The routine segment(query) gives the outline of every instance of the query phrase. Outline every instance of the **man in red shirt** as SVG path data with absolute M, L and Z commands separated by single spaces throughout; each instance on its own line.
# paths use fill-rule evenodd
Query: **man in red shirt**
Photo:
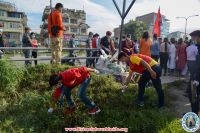
M 94 72 L 98 73 L 99 72 L 95 69 L 93 69 L 85 67 L 82 67 L 78 68 L 72 68 L 60 73 L 61 74 L 54 74 L 50 76 L 50 78 L 49 83 L 51 87 L 55 85 L 60 86 L 64 85 L 64 93 L 66 97 L 67 101 L 68 107 L 65 113 L 66 115 L 75 111 L 75 106 L 73 101 L 71 97 L 71 92 L 73 88 L 79 85 L 80 85 L 80 90 L 79 88 L 78 96 L 81 100 L 86 106 L 89 110 L 89 114 L 96 114 L 100 112 L 100 109 L 92 102 L 88 99 L 86 95 L 86 91 L 91 79 L 90 74 L 90 72 Z M 55 92 L 53 96 L 53 105 L 54 105 L 60 95 L 62 90 L 60 89 L 62 88 L 58 87 Z M 53 111 L 53 107 L 49 109 L 49 110 Z
M 134 54 L 129 57 L 126 53 L 122 52 L 121 52 L 118 57 L 118 60 L 125 63 L 129 64 L 130 68 L 129 75 L 127 78 L 125 83 L 124 84 L 125 89 L 129 83 L 130 82 L 134 72 L 140 73 L 142 75 L 138 83 L 139 88 L 138 99 L 138 105 L 140 106 L 144 106 L 144 96 L 145 88 L 150 79 L 152 80 L 153 85 L 157 91 L 158 97 L 159 102 L 158 107 L 162 107 L 164 104 L 164 94 L 162 88 L 160 76 L 161 76 L 161 71 L 160 67 L 157 62 L 150 57 L 145 55 L 139 54 Z

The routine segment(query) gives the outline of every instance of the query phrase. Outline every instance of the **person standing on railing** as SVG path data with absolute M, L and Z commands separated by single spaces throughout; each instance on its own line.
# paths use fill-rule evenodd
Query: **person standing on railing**
M 32 45 L 33 48 L 37 48 L 38 47 L 37 38 L 36 40 L 36 35 L 33 31 L 30 35 L 31 39 Z M 37 57 L 37 50 L 32 50 L 32 57 L 36 59 Z M 37 60 L 34 60 L 35 66 L 37 65 Z
M 31 29 L 29 27 L 25 27 L 25 32 L 22 39 L 22 46 L 25 47 L 32 47 L 32 42 L 30 37 L 30 33 Z M 32 58 L 31 57 L 31 50 L 29 49 L 25 50 L 23 50 L 24 55 L 26 59 Z M 25 65 L 27 66 L 32 64 L 30 60 L 25 60 Z
M 63 8 L 63 4 L 59 3 L 57 3 L 55 7 L 55 10 L 54 10 L 49 14 L 48 19 L 48 33 L 50 34 L 51 40 L 52 57 L 52 63 L 55 64 L 61 64 L 62 48 L 63 32 L 64 30 L 65 32 L 65 28 L 62 23 L 62 13 L 61 13 Z

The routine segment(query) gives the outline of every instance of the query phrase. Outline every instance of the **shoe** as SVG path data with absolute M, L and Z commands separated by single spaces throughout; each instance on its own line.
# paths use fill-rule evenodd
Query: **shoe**
M 65 115 L 73 113 L 75 110 L 75 106 L 71 107 L 67 107 L 66 111 L 64 113 Z
M 89 109 L 88 113 L 92 115 L 97 114 L 101 111 L 99 107 L 96 107 L 92 109 Z
M 144 101 L 138 101 L 137 104 L 138 106 L 143 107 L 144 105 Z

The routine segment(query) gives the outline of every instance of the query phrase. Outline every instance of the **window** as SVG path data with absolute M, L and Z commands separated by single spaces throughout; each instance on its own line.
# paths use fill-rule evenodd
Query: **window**
M 76 19 L 72 19 L 69 21 L 73 24 L 77 24 L 77 20 Z
M 4 16 L 4 11 L 2 10 L 0 10 L 0 16 Z
M 71 28 L 71 32 L 76 33 L 77 33 L 77 28 Z
M 10 28 L 17 29 L 21 28 L 21 27 L 20 23 L 12 23 L 11 21 L 10 26 Z
M 69 23 L 69 18 L 63 18 L 63 22 L 68 23 Z
M 86 33 L 86 29 L 81 29 L 82 34 L 83 33 Z
M 8 17 L 20 18 L 21 15 L 19 14 L 21 13 L 13 12 L 8 12 Z

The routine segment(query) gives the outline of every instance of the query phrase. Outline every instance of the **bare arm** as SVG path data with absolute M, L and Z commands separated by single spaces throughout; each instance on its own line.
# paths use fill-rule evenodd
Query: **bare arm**
M 126 80 L 124 84 L 125 85 L 127 86 L 130 82 L 133 74 L 133 71 L 131 71 L 130 70 L 129 75 L 126 79 Z
M 141 61 L 140 63 L 150 72 L 152 78 L 155 79 L 156 79 L 156 75 L 157 76 L 155 71 L 153 71 L 151 67 L 146 61 L 142 60 Z

